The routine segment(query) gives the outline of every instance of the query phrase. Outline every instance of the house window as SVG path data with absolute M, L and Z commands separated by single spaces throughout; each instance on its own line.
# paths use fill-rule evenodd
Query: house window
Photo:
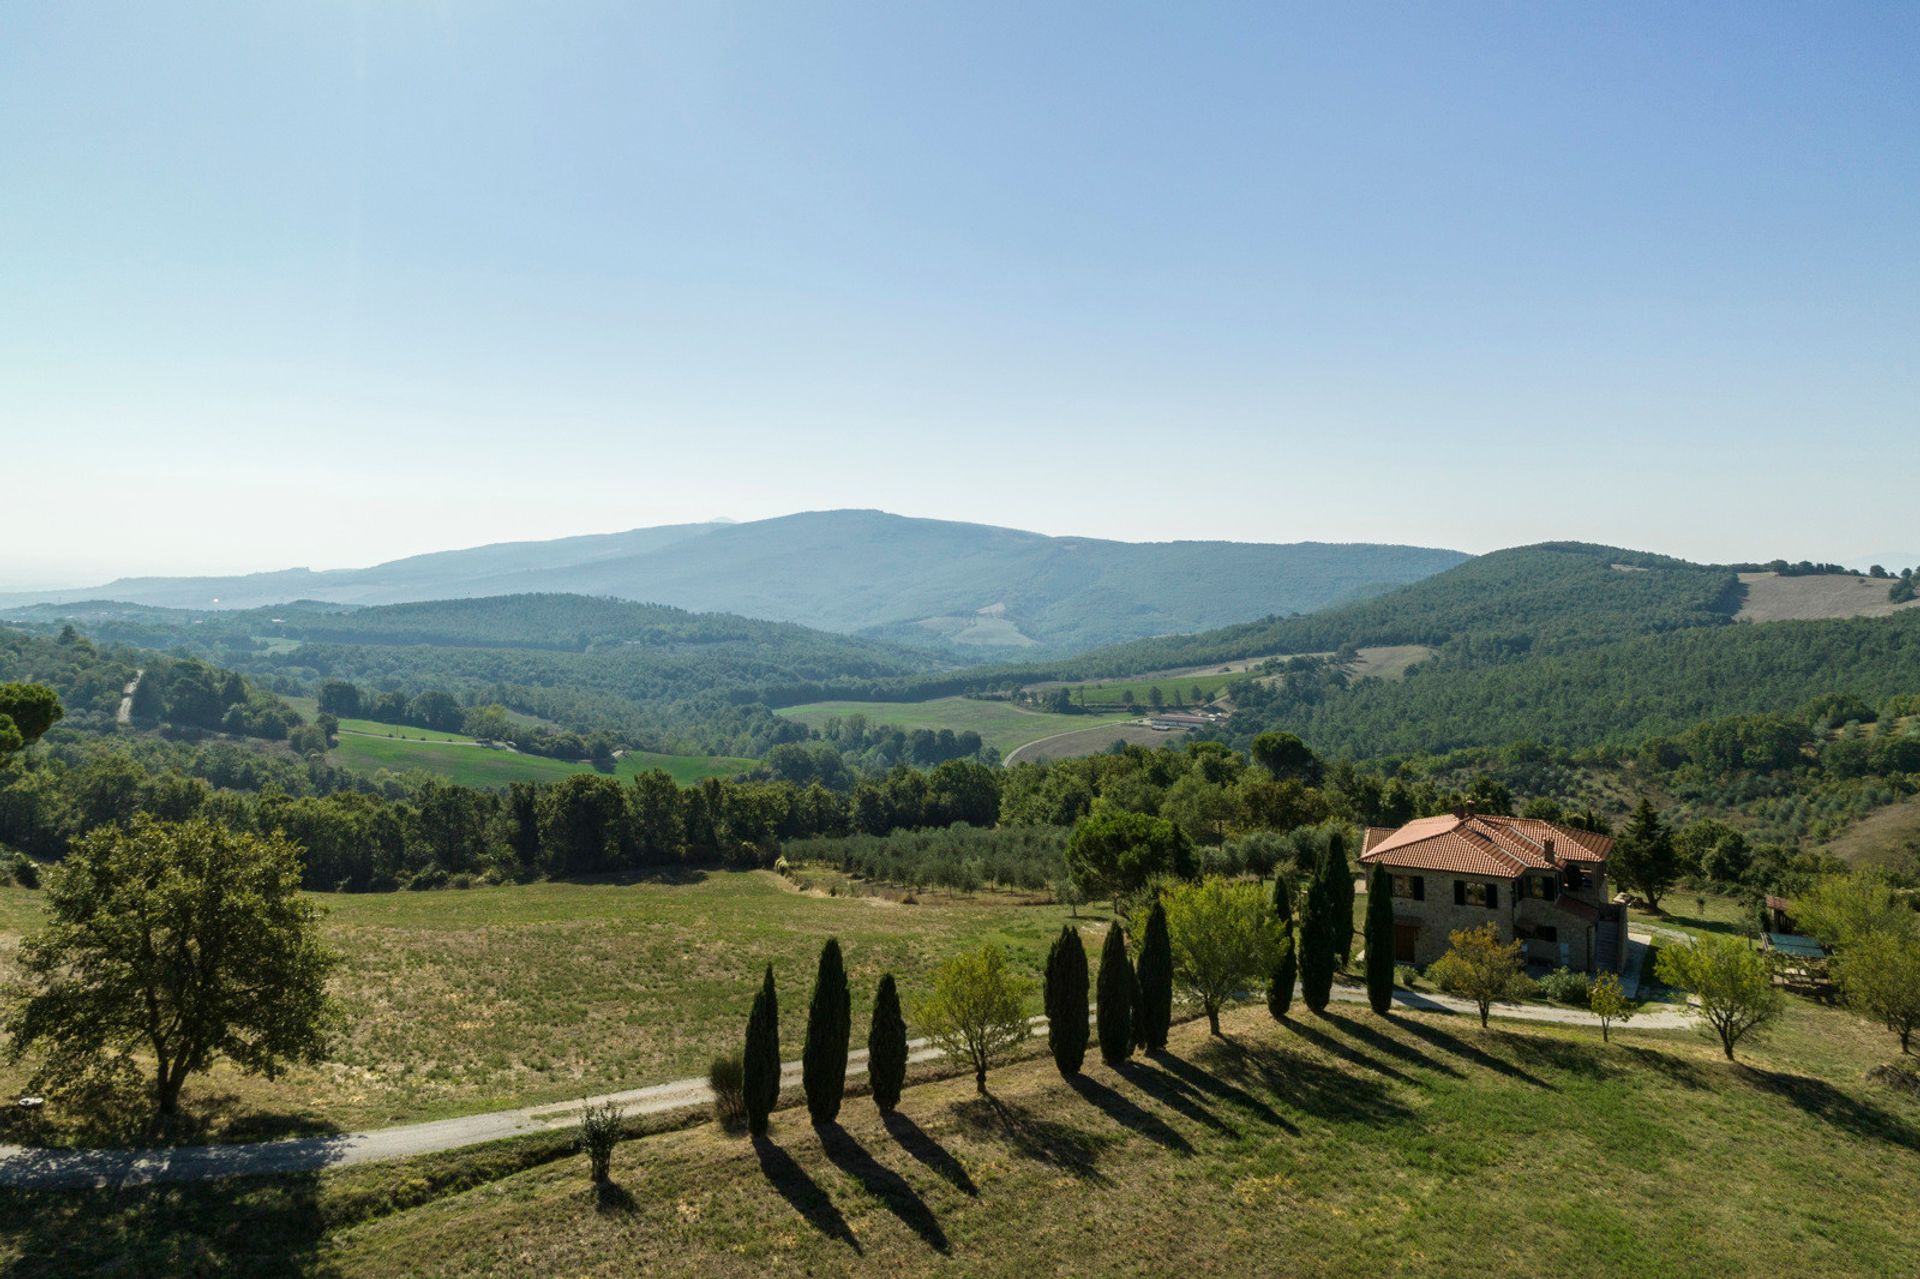
M 1404 874 L 1394 874 L 1392 878 L 1392 894 L 1395 898 L 1410 900 L 1424 900 L 1424 877 Z
M 1586 889 L 1592 887 L 1592 879 L 1590 873 L 1581 865 L 1569 864 L 1564 867 L 1564 883 L 1566 888 L 1570 890 Z
M 1517 938 L 1549 943 L 1557 943 L 1557 927 L 1550 925 L 1534 925 L 1516 924 L 1514 932 Z
M 1529 875 L 1522 880 L 1522 890 L 1527 898 L 1549 901 L 1555 900 L 1557 896 L 1558 881 L 1554 875 Z
M 1491 909 L 1496 907 L 1499 902 L 1496 885 L 1486 883 L 1455 880 L 1455 900 L 1457 905 L 1472 906 Z

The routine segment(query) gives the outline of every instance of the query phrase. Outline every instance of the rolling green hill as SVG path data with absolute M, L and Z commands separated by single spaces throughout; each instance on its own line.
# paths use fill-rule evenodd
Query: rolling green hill
M 688 525 L 542 543 L 507 544 L 405 559 L 365 569 L 317 573 L 303 570 L 225 578 L 123 579 L 102 588 L 0 597 L 13 606 L 105 600 L 202 608 L 273 608 L 299 598 L 363 604 L 555 593 L 605 596 L 799 623 L 816 629 L 865 634 L 972 658 L 1037 646 L 1064 652 L 1155 634 L 1202 629 L 1264 614 L 1302 612 L 1357 599 L 1453 567 L 1466 557 L 1455 551 L 1368 544 L 1185 542 L 1141 544 L 1046 535 L 982 525 L 908 518 L 877 511 L 827 511 L 733 525 Z

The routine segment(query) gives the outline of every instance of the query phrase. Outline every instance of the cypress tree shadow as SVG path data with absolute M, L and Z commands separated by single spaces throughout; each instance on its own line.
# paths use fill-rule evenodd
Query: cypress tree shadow
M 1365 1053 L 1317 1028 L 1304 1019 L 1291 1019 L 1289 1025 L 1295 1034 L 1329 1054 L 1367 1071 L 1376 1073 L 1406 1084 L 1416 1084 L 1416 1079 L 1384 1061 Z
M 883 1116 L 882 1121 L 888 1132 L 907 1154 L 942 1177 L 957 1190 L 971 1197 L 978 1197 L 979 1189 L 958 1159 L 904 1114 L 896 1111 Z
M 1081 1179 L 1099 1184 L 1107 1180 L 1097 1167 L 1100 1152 L 1115 1140 L 1040 1116 L 1026 1107 L 1010 1104 L 990 1095 L 954 1104 L 951 1108 L 958 1119 L 983 1132 L 995 1131 L 1021 1155 L 1048 1164 Z
M 1067 1079 L 1069 1086 L 1085 1100 L 1091 1103 L 1124 1127 L 1182 1155 L 1191 1155 L 1194 1149 L 1183 1135 L 1166 1123 L 1116 1091 L 1083 1074 Z
M 1268 1104 L 1239 1087 L 1220 1078 L 1198 1065 L 1168 1052 L 1157 1055 L 1153 1060 L 1164 1070 L 1186 1083 L 1190 1089 L 1206 1093 L 1240 1109 L 1265 1124 L 1296 1132 L 1296 1128 Z M 1210 1044 L 1201 1051 L 1210 1056 L 1223 1050 Z
M 843 1216 L 824 1189 L 808 1175 L 786 1151 L 764 1136 L 755 1136 L 752 1141 L 761 1169 L 769 1184 L 811 1225 L 826 1238 L 845 1242 L 858 1256 L 865 1251 Z
M 1392 1098 L 1377 1076 L 1370 1074 L 1356 1076 L 1311 1058 L 1277 1048 L 1240 1049 L 1234 1059 L 1242 1068 L 1242 1073 L 1268 1092 L 1306 1112 L 1323 1117 L 1382 1125 L 1413 1119 L 1412 1112 Z
M 1189 1120 L 1228 1137 L 1239 1137 L 1239 1131 L 1201 1104 L 1203 1095 L 1170 1072 L 1142 1062 L 1130 1061 L 1116 1067 L 1116 1072 L 1143 1091 Z
M 1494 1072 L 1530 1085 L 1554 1091 L 1553 1085 L 1516 1064 L 1494 1056 L 1490 1053 L 1426 1022 L 1408 1018 L 1400 1023 L 1408 1032 L 1441 1050 Z
M 1464 1073 L 1443 1059 L 1421 1052 L 1411 1046 L 1383 1033 L 1374 1025 L 1330 1011 L 1323 1015 L 1324 1020 L 1348 1035 L 1363 1042 L 1375 1051 L 1399 1059 L 1409 1065 L 1433 1070 L 1457 1078 L 1464 1078 Z M 1395 1024 L 1405 1024 L 1403 1018 Z
M 891 1212 L 931 1247 L 943 1254 L 951 1251 L 950 1243 L 935 1215 L 922 1197 L 903 1176 L 879 1163 L 851 1134 L 837 1124 L 823 1124 L 817 1128 L 825 1155 L 836 1167 L 860 1183 L 867 1192 L 884 1203 Z
M 1872 1103 L 1853 1097 L 1821 1079 L 1770 1071 L 1738 1062 L 1736 1069 L 1740 1077 L 1761 1090 L 1779 1098 L 1822 1122 L 1842 1129 L 1854 1135 L 1908 1147 L 1920 1145 L 1920 1134 L 1902 1118 Z

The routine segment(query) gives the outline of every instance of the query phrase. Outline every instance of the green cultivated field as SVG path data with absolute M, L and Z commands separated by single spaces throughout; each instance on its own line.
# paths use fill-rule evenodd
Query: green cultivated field
M 1065 716 L 1019 708 L 1005 702 L 952 697 L 919 702 L 874 702 L 832 701 L 782 708 L 777 712 L 819 729 L 829 718 L 863 715 L 871 726 L 885 724 L 910 729 L 950 729 L 956 732 L 973 730 L 1004 755 L 1029 742 L 1078 728 L 1127 720 L 1124 714 Z
M 629 1140 L 613 1156 L 614 1191 L 596 1202 L 567 1134 L 313 1176 L 151 1189 L 134 1187 L 0 1200 L 0 1255 L 25 1277 L 86 1272 L 449 1276 L 690 1274 L 745 1277 L 827 1274 L 1425 1276 L 1839 1277 L 1914 1274 L 1920 1219 L 1920 1104 L 1862 1080 L 1864 1069 L 1890 1055 L 1890 1038 L 1843 1013 L 1797 1002 L 1780 1034 L 1735 1066 L 1692 1035 L 1621 1032 L 1606 1046 L 1592 1032 L 1512 1025 L 1481 1031 L 1469 1018 L 1408 1014 L 1384 1020 L 1350 1007 L 1277 1025 L 1259 1007 L 1228 1012 L 1223 1040 L 1208 1040 L 1202 1021 L 1177 1026 L 1167 1055 L 1112 1070 L 1091 1053 L 1082 1082 L 1067 1084 L 1044 1056 L 993 1072 L 987 1098 L 967 1078 L 915 1085 L 885 1124 L 864 1099 L 849 1099 L 837 1128 L 811 1129 L 803 1109 L 782 1110 L 763 1145 L 703 1125 Z M 787 986 L 782 1021 L 801 1018 L 802 997 Z
M 950 954 L 989 939 L 1008 945 L 1036 972 L 1065 908 L 937 897 L 918 905 L 800 893 L 769 872 L 691 872 L 685 882 L 559 883 L 385 894 L 319 894 L 327 939 L 345 958 L 336 989 L 345 1027 L 333 1062 L 268 1082 L 221 1070 L 188 1086 L 185 1104 L 207 1117 L 213 1137 L 350 1130 L 572 1098 L 700 1074 L 716 1052 L 737 1047 L 763 964 L 774 962 L 781 991 L 786 1054 L 800 1053 L 806 995 L 822 941 L 837 935 L 846 949 L 856 1017 L 862 1027 L 880 973 L 893 970 L 910 1001 L 923 974 Z M 34 893 L 0 888 L 0 957 L 9 957 L 39 909 Z M 25 1067 L 0 1067 L 0 1095 L 24 1084 Z
M 342 767 L 361 772 L 423 770 L 462 784 L 477 786 L 503 786 L 516 781 L 552 782 L 593 767 L 588 763 L 568 761 L 485 746 L 462 736 L 411 727 L 374 724 L 369 721 L 342 721 L 342 731 L 329 758 Z M 626 778 L 651 769 L 663 769 L 684 785 L 714 776 L 727 777 L 752 769 L 756 762 L 743 758 L 670 755 L 630 750 L 618 759 L 612 775 Z M 349 724 L 368 726 L 357 731 L 348 731 Z

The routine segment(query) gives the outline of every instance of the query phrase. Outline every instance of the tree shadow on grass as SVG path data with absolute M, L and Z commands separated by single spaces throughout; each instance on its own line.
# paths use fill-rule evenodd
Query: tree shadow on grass
M 971 1197 L 977 1197 L 980 1191 L 964 1167 L 956 1157 L 925 1132 L 910 1118 L 897 1111 L 883 1115 L 882 1121 L 888 1132 L 907 1154 L 945 1179 L 956 1189 Z
M 1226 1137 L 1238 1137 L 1240 1131 L 1210 1111 L 1202 1102 L 1208 1099 L 1204 1094 L 1151 1058 L 1146 1062 L 1128 1060 L 1116 1067 L 1116 1073 L 1162 1104 L 1191 1121 Z
M 1241 1044 L 1227 1040 L 1215 1048 L 1214 1060 L 1225 1073 L 1259 1087 L 1304 1112 L 1329 1120 L 1383 1125 L 1411 1120 L 1412 1112 L 1393 1098 L 1375 1073 L 1351 1074 L 1320 1061 L 1276 1046 Z
M 1554 1090 L 1554 1085 L 1516 1064 L 1496 1056 L 1482 1048 L 1427 1022 L 1412 1018 L 1403 1018 L 1399 1024 L 1410 1033 L 1440 1050 L 1493 1072 L 1539 1088 Z M 1488 1031 L 1503 1044 L 1510 1044 L 1517 1041 L 1503 1032 Z
M 865 1251 L 843 1216 L 824 1189 L 812 1179 L 786 1151 L 764 1136 L 755 1136 L 752 1143 L 763 1174 L 776 1191 L 811 1225 L 826 1238 L 845 1242 L 857 1255 Z
M 1597 1036 L 1590 1041 L 1577 1041 L 1548 1036 L 1530 1035 L 1509 1037 L 1504 1042 L 1517 1061 L 1538 1067 L 1549 1068 L 1595 1081 L 1615 1077 L 1621 1071 L 1616 1061 L 1602 1051 L 1604 1046 Z
M 853 1136 L 837 1124 L 826 1124 L 817 1129 L 825 1155 L 842 1172 L 858 1181 L 867 1192 L 886 1205 L 891 1212 L 931 1247 L 942 1253 L 951 1252 L 951 1245 L 937 1218 L 920 1194 L 901 1175 L 878 1162 Z
M 1737 1067 L 1738 1075 L 1759 1089 L 1785 1101 L 1818 1120 L 1858 1136 L 1908 1147 L 1920 1145 L 1920 1134 L 1902 1118 L 1872 1103 L 1858 1099 L 1817 1078 L 1776 1072 L 1740 1063 Z
M 638 1204 L 631 1192 L 617 1182 L 610 1180 L 594 1186 L 595 1211 L 605 1214 L 630 1214 L 637 1210 Z
M 1337 1057 L 1364 1070 L 1380 1074 L 1399 1082 L 1411 1085 L 1417 1083 L 1413 1077 L 1377 1057 L 1372 1056 L 1328 1034 L 1304 1019 L 1290 1018 L 1286 1024 L 1299 1037 L 1331 1056 Z
M 1686 1058 L 1656 1049 L 1633 1046 L 1622 1046 L 1622 1051 L 1638 1065 L 1662 1076 L 1671 1082 L 1690 1090 L 1700 1090 L 1709 1087 L 1706 1076 L 1695 1063 Z
M 1205 1063 L 1187 1061 L 1167 1051 L 1153 1058 L 1162 1068 L 1186 1082 L 1190 1088 L 1206 1093 L 1240 1109 L 1262 1123 L 1296 1134 L 1298 1128 L 1264 1101 L 1205 1068 L 1223 1055 L 1228 1062 L 1234 1061 L 1241 1051 L 1233 1039 L 1222 1037 L 1208 1040 L 1198 1054 Z
M 1432 1070 L 1456 1078 L 1465 1078 L 1463 1072 L 1442 1058 L 1422 1052 L 1412 1046 L 1384 1033 L 1375 1025 L 1330 1010 L 1323 1015 L 1323 1019 L 1346 1034 L 1361 1041 L 1377 1052 L 1394 1057 L 1409 1065 Z M 1405 1026 L 1406 1018 L 1394 1018 L 1392 1024 Z
M 1194 1152 L 1191 1143 L 1175 1129 L 1120 1093 L 1084 1074 L 1076 1074 L 1067 1078 L 1066 1083 L 1077 1093 L 1123 1127 L 1140 1134 L 1180 1155 L 1190 1155 Z
M 991 1094 L 955 1104 L 950 1108 L 958 1119 L 980 1132 L 997 1134 L 1022 1156 L 1051 1165 L 1079 1179 L 1103 1184 L 1108 1180 L 1097 1166 L 1102 1151 L 1117 1140 L 1038 1115 L 1027 1107 L 1002 1101 Z
M 7 1266 L 7 1274 L 25 1279 L 86 1274 L 267 1276 L 318 1279 L 339 1273 L 319 1256 L 329 1222 L 318 1204 L 318 1177 L 311 1173 L 278 1177 L 37 1191 L 0 1191 L 0 1232 L 20 1254 Z

